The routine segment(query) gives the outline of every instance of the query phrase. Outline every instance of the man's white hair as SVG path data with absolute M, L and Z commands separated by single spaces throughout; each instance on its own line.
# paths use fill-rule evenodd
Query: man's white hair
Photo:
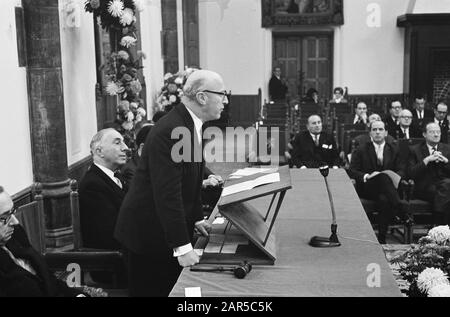
M 99 131 L 94 135 L 90 143 L 90 150 L 92 155 L 94 155 L 96 149 L 100 146 L 101 146 L 104 136 L 110 132 L 115 131 L 117 131 L 116 130 L 112 128 L 108 128 Z
M 207 70 L 197 70 L 190 75 L 187 80 L 183 88 L 183 95 L 187 98 L 191 100 L 195 101 L 197 93 L 205 89 L 207 83 L 213 80 L 220 80 L 220 75 L 215 72 Z

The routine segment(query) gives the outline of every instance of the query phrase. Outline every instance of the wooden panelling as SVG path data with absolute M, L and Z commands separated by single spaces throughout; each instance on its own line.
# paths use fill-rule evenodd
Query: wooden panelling
M 230 116 L 229 121 L 230 125 L 235 127 L 239 126 L 244 127 L 249 127 L 253 125 L 257 121 L 261 107 L 261 90 L 259 89 L 258 95 L 232 95 L 230 99 L 230 103 L 229 107 L 230 111 Z

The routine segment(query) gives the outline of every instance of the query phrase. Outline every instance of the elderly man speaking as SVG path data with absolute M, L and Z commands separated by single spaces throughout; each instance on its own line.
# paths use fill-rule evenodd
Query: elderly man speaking
M 176 144 L 183 141 L 183 137 L 174 132 L 185 128 L 189 133 L 188 144 L 201 149 L 203 123 L 220 118 L 224 105 L 228 103 L 228 97 L 222 77 L 213 71 L 199 70 L 190 75 L 184 87 L 184 95 L 181 103 L 165 116 L 159 120 L 147 138 L 142 152 L 142 156 L 133 181 L 120 211 L 115 232 L 115 236 L 129 252 L 129 296 L 168 296 L 183 267 L 189 267 L 199 262 L 199 256 L 194 252 L 191 241 L 195 227 L 202 235 L 207 235 L 212 226 L 203 219 L 201 197 L 204 163 L 200 150 L 200 160 L 192 149 L 188 152 L 192 155 L 180 161 L 172 156 Z

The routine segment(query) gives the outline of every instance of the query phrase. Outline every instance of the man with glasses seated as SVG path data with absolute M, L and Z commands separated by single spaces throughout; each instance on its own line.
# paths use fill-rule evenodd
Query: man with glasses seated
M 75 289 L 71 289 L 61 281 L 57 280 L 55 276 L 50 272 L 43 256 L 33 249 L 24 230 L 20 225 L 17 219 L 14 215 L 16 209 L 9 194 L 0 186 L 0 296 L 15 297 L 83 297 L 86 295 Z
M 414 125 L 412 120 L 413 118 L 412 114 L 409 110 L 405 109 L 400 112 L 399 117 L 399 124 L 397 127 L 393 136 L 396 139 L 402 139 L 421 138 L 422 136 L 419 128 L 415 123 Z
M 391 102 L 389 110 L 389 114 L 383 120 L 386 126 L 386 130 L 391 137 L 395 137 L 399 124 L 399 117 L 400 113 L 403 109 L 401 101 L 395 100 Z

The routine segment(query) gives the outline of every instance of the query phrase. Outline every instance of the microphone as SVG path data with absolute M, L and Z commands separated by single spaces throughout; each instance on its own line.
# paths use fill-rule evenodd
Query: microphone
M 327 178 L 329 174 L 329 166 L 323 166 L 318 169 L 324 178 L 328 194 L 328 196 L 331 208 L 332 216 L 331 235 L 329 238 L 325 237 L 318 237 L 316 236 L 311 239 L 309 244 L 313 247 L 323 248 L 332 247 L 339 247 L 341 244 L 338 239 L 337 234 L 337 226 L 336 217 L 333 200 L 331 192 L 329 186 Z
M 192 266 L 190 270 L 192 271 L 199 272 L 232 272 L 236 278 L 241 279 L 245 278 L 248 273 L 252 270 L 252 266 L 250 262 L 245 261 L 243 262 L 237 266 L 233 267 L 215 266 L 206 266 L 198 265 Z

